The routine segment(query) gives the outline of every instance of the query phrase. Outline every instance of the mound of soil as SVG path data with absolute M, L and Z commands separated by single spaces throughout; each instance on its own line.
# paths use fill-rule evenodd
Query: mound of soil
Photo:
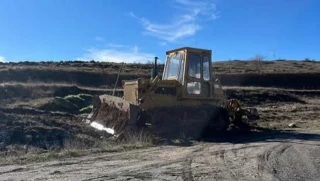
M 0 151 L 5 151 L 8 146 L 13 145 L 25 145 L 48 150 L 49 149 L 57 149 L 65 147 L 65 144 L 73 140 L 78 140 L 84 143 L 89 147 L 95 145 L 99 142 L 101 137 L 103 133 L 95 130 L 88 125 L 81 122 L 81 118 L 76 116 L 72 116 L 68 114 L 61 114 L 56 113 L 54 114 L 42 113 L 34 114 L 32 111 L 28 114 L 20 114 L 16 113 L 12 114 L 9 110 L 6 111 L 9 113 L 0 112 Z

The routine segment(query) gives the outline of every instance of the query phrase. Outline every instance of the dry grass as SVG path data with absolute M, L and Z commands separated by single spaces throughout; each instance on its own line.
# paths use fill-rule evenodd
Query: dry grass
M 91 154 L 95 154 L 117 152 L 129 151 L 130 150 L 147 148 L 155 145 L 152 138 L 147 134 L 143 130 L 142 132 L 126 134 L 125 139 L 119 140 L 103 140 L 97 141 L 95 145 L 88 146 L 84 141 L 77 139 L 73 139 L 65 140 L 63 148 L 56 147 L 53 145 L 48 145 L 48 149 L 45 150 L 34 147 L 24 146 L 13 146 L 11 153 L 8 152 L 0 157 L 0 165 L 15 164 L 26 164 L 32 162 L 40 162 L 54 160 L 59 160 L 72 157 L 78 157 L 87 155 Z

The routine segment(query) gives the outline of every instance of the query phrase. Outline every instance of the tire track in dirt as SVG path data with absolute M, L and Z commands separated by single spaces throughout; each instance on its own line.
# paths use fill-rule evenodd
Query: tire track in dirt
M 209 145 L 200 145 L 200 148 L 199 148 L 195 150 L 190 154 L 187 155 L 184 161 L 182 167 L 183 165 L 182 174 L 182 179 L 185 181 L 194 181 L 194 178 L 192 172 L 192 162 L 194 157 L 205 150 Z
M 211 169 L 210 168 L 210 172 L 212 172 L 213 176 L 212 174 L 213 179 L 212 177 L 213 180 L 218 180 L 217 176 L 214 174 L 214 170 L 215 166 L 214 163 L 214 159 L 211 157 L 214 156 L 216 157 L 219 153 L 220 152 L 213 152 L 213 154 L 211 153 L 210 152 L 209 146 L 207 146 L 205 150 L 202 153 L 203 158 L 205 158 L 205 160 L 209 165 Z M 224 171 L 221 169 L 219 169 L 219 172 Z
M 196 171 L 194 177 L 201 178 L 205 177 L 210 177 L 210 180 L 238 180 L 247 179 L 243 172 L 245 170 L 241 170 L 241 166 L 246 164 L 246 160 L 250 160 L 250 161 L 254 160 L 254 157 L 243 158 L 248 154 L 242 154 L 248 149 L 260 149 L 261 145 L 233 145 L 217 143 L 213 144 L 209 143 L 198 157 L 194 158 L 194 164 L 202 169 L 194 170 Z
M 313 152 L 317 153 L 319 151 L 320 147 L 316 145 L 305 147 L 307 146 L 302 144 L 284 143 L 277 144 L 265 150 L 262 154 L 258 155 L 258 174 L 262 180 L 268 179 L 273 180 L 314 180 L 315 178 L 319 178 L 320 174 L 318 169 L 320 165 L 315 165 L 314 158 L 310 150 L 316 150 Z
M 182 177 L 183 181 L 194 181 L 194 178 L 193 178 L 191 166 L 192 162 L 192 158 L 188 158 L 184 161 L 183 166 Z
M 231 148 L 226 148 L 224 147 L 225 145 L 220 146 L 218 149 L 220 150 L 217 155 L 218 155 L 217 160 L 222 166 L 224 168 L 220 169 L 226 174 L 223 175 L 227 178 L 224 179 L 231 180 L 238 180 L 245 177 L 244 176 L 239 170 L 240 168 L 237 166 L 240 165 L 240 162 L 247 158 L 245 156 L 244 154 L 243 156 L 238 153 L 241 151 L 243 151 L 252 147 L 257 147 L 252 145 L 245 145 L 247 144 L 244 145 L 239 147 L 235 147 L 238 145 L 231 145 Z
M 227 169 L 229 174 L 228 174 L 230 178 L 230 179 L 234 180 L 238 180 L 239 177 L 238 176 L 234 170 L 234 168 L 233 170 L 227 162 L 226 155 L 226 150 L 222 149 L 221 150 L 221 151 L 219 155 L 221 159 L 221 161 L 226 169 Z
M 262 138 L 272 137 L 269 135 L 263 135 L 258 138 L 249 136 L 237 138 L 240 143 L 238 144 L 232 144 L 210 143 L 203 152 L 202 156 L 210 166 L 211 173 L 210 175 L 212 180 L 242 180 L 251 179 L 257 176 L 256 172 L 245 172 L 245 168 L 242 166 L 249 166 L 248 162 L 252 163 L 254 164 L 256 159 L 254 155 L 256 151 L 262 149 L 263 145 L 259 144 L 254 144 L 254 145 L 246 143 L 241 143 L 241 141 L 248 142 L 254 142 Z M 250 169 L 255 169 L 254 166 Z
M 221 165 L 219 169 L 220 169 L 220 171 L 224 173 L 223 175 L 229 180 L 234 180 L 236 179 L 236 175 L 235 174 L 230 168 L 226 162 L 225 157 L 226 149 L 222 148 L 224 147 L 220 145 L 222 144 L 218 144 L 218 150 L 215 152 L 213 152 L 213 155 L 215 155 L 215 161 L 219 163 Z M 213 160 L 211 160 L 211 164 L 209 160 L 209 162 L 211 166 L 215 166 L 212 163 Z M 210 157 L 210 153 L 206 153 L 204 154 L 209 154 L 208 156 Z
M 271 154 L 275 154 L 279 156 L 286 150 L 290 147 L 292 146 L 288 144 L 277 144 L 265 150 L 262 154 L 258 155 L 258 166 L 257 164 L 258 170 L 258 174 L 260 179 L 264 180 L 265 174 L 265 172 L 272 175 L 273 179 L 277 179 L 280 180 L 277 176 L 276 174 L 277 172 L 276 168 L 271 165 L 270 162 L 270 156 Z
M 0 175 L 7 174 L 7 173 L 20 172 L 29 170 L 26 168 L 19 167 L 21 168 L 14 168 L 10 170 L 2 172 L 0 172 Z
M 149 180 L 153 179 L 160 180 L 169 180 L 173 177 L 181 178 L 185 178 L 185 180 L 193 180 L 191 166 L 193 154 L 204 148 L 195 148 L 185 149 L 177 152 L 176 148 L 166 148 L 166 150 L 162 150 L 160 147 L 158 150 L 154 150 L 154 152 L 150 152 L 146 155 L 136 155 L 135 159 L 139 160 L 139 157 L 142 156 L 147 160 L 140 162 L 135 162 L 134 166 L 129 165 L 123 166 L 120 168 L 115 168 L 115 170 L 111 171 L 104 175 L 99 175 L 84 179 L 85 181 L 91 180 L 108 179 L 112 179 L 116 178 L 125 180 L 126 179 L 136 179 Z M 176 164 L 175 169 L 179 169 L 178 175 L 174 176 L 169 173 L 165 171 L 168 170 L 168 167 L 172 167 Z M 146 159 L 152 155 L 158 155 L 156 154 L 161 154 L 165 155 L 166 159 L 164 158 L 152 159 Z M 171 153 L 170 160 L 167 158 L 170 152 Z M 174 152 L 179 155 L 174 156 Z M 178 165 L 181 165 L 181 167 L 177 168 Z

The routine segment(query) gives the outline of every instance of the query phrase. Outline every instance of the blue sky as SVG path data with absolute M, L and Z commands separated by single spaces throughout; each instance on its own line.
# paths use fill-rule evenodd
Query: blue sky
M 213 53 L 213 61 L 217 61 L 233 59 L 249 59 L 258 54 L 264 55 L 268 59 L 276 58 L 293 59 L 320 59 L 320 18 L 320 0 L 200 0 L 196 1 L 188 0 L 71 0 L 0 0 L 0 61 L 21 61 L 76 60 L 74 59 L 121 62 L 144 62 L 152 59 L 157 55 L 162 61 L 167 50 L 184 46 L 212 49 Z

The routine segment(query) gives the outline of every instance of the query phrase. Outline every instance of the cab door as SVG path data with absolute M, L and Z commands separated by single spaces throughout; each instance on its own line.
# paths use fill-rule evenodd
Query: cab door
M 188 52 L 187 55 L 186 80 L 185 78 L 185 96 L 191 98 L 193 97 L 198 98 L 207 98 L 211 97 L 212 86 L 211 79 L 212 81 L 211 68 L 211 56 L 210 54 L 202 53 L 203 54 L 198 53 Z

